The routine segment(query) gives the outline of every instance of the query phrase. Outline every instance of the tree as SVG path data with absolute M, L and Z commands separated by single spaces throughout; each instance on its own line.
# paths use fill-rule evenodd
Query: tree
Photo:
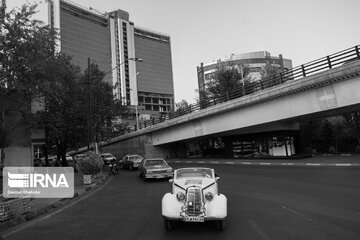
M 323 127 L 326 138 L 325 139 L 331 147 L 332 139 L 333 139 L 335 143 L 335 149 L 336 153 L 339 152 L 339 140 L 343 137 L 345 132 L 347 132 L 346 130 L 347 122 L 345 117 L 343 116 L 333 116 L 325 118 L 322 122 L 322 127 Z
M 180 102 L 175 104 L 175 107 L 176 111 L 183 111 L 189 108 L 189 103 L 185 100 L 184 99 Z
M 58 160 L 62 159 L 62 165 L 67 165 L 66 156 L 66 152 L 69 146 L 73 146 L 85 142 L 84 134 L 86 121 L 83 96 L 83 88 L 81 80 L 81 73 L 79 68 L 71 63 L 71 58 L 62 54 L 56 54 L 53 59 L 49 60 L 44 67 L 46 70 L 47 79 L 42 90 L 42 96 L 44 103 L 44 109 L 36 114 L 35 119 L 37 126 L 45 129 L 47 138 L 48 145 L 56 145 L 57 149 Z
M 91 82 L 92 83 L 88 84 L 89 78 L 88 73 L 88 69 L 85 70 L 82 78 L 82 82 L 87 83 L 86 89 L 84 89 L 85 96 L 89 96 L 88 95 L 88 88 L 90 85 L 91 91 L 91 111 L 92 133 L 95 133 L 94 138 L 90 140 L 97 142 L 102 141 L 123 133 L 123 132 L 126 127 L 122 122 L 121 124 L 121 119 L 129 113 L 129 109 L 119 100 L 114 98 L 112 86 L 102 80 L 106 74 L 100 70 L 97 64 L 90 64 L 91 73 Z M 88 104 L 85 97 L 84 103 Z
M 262 66 L 260 71 L 261 77 L 262 79 L 271 77 L 275 77 L 277 75 L 281 72 L 281 69 L 277 67 L 275 67 L 269 63 L 267 63 L 263 66 Z
M 44 26 L 40 21 L 32 19 L 37 5 L 26 4 L 21 7 L 6 12 L 4 3 L 1 10 L 2 14 L 0 28 L 0 96 L 1 100 L 0 113 L 0 131 L 2 136 L 0 145 L 2 149 L 10 144 L 8 133 L 12 131 L 9 127 L 6 121 L 10 109 L 9 102 L 14 96 L 21 96 L 21 105 L 19 102 L 17 111 L 22 114 L 22 124 L 29 124 L 28 122 L 30 114 L 29 107 L 31 100 L 39 96 L 44 82 L 46 78 L 44 69 L 43 67 L 47 61 L 53 58 L 54 54 L 56 34 L 49 26 Z M 15 128 L 21 124 L 14 124 Z
M 49 61 L 46 68 L 49 73 L 49 77 L 45 85 L 43 92 L 45 109 L 37 114 L 37 123 L 47 130 L 47 141 L 50 145 L 55 144 L 57 148 L 58 161 L 61 157 L 63 167 L 67 165 L 66 157 L 66 153 L 69 148 L 77 148 L 93 142 L 99 142 L 113 136 L 117 129 L 115 129 L 116 124 L 115 120 L 120 117 L 125 113 L 127 108 L 118 101 L 114 99 L 112 86 L 103 81 L 104 73 L 100 71 L 97 65 L 91 63 L 91 80 L 89 85 L 88 72 L 87 68 L 82 74 L 78 67 L 71 64 L 71 58 L 63 54 L 57 54 L 53 61 Z M 89 86 L 91 89 L 91 133 L 95 133 L 90 140 L 87 137 L 89 115 L 87 114 L 89 91 Z
M 229 94 L 235 89 L 239 89 L 253 80 L 249 75 L 251 69 L 247 65 L 241 64 L 235 64 L 231 61 L 224 61 L 218 60 L 215 70 L 212 74 L 211 79 L 206 82 L 206 96 L 202 96 L 203 99 L 209 97 L 216 100 L 226 96 L 228 101 L 230 97 Z
M 357 140 L 357 148 L 360 149 L 360 112 L 356 111 L 357 112 L 354 112 L 347 114 L 347 118 L 350 126 L 354 129 L 354 133 Z

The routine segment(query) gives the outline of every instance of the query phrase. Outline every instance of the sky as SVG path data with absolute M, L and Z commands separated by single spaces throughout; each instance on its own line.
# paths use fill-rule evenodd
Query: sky
M 247 0 L 138 0 L 71 0 L 85 7 L 92 7 L 102 12 L 108 12 L 119 9 L 129 12 L 131 21 L 137 26 L 146 28 L 170 35 L 175 96 L 175 102 L 180 102 L 183 98 L 190 103 L 195 102 L 198 86 L 196 68 L 202 61 L 204 64 L 237 54 L 259 51 L 268 51 L 274 56 L 282 54 L 284 58 L 291 59 L 294 67 L 360 44 L 360 13 L 360 0 Z M 27 0 L 7 0 L 8 9 L 21 5 Z M 35 0 L 29 0 L 32 4 Z

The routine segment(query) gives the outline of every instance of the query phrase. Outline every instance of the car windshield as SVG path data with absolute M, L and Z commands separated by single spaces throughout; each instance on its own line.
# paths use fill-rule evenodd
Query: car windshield
M 177 179 L 182 178 L 211 178 L 209 179 L 213 178 L 212 170 L 211 169 L 203 168 L 189 168 L 185 169 L 178 169 L 176 173 L 176 177 Z
M 142 160 L 143 158 L 141 156 L 137 155 L 138 156 L 133 156 L 133 160 Z
M 162 165 L 166 164 L 164 160 L 162 159 L 152 159 L 150 160 L 146 160 L 144 164 L 145 166 L 158 165 Z

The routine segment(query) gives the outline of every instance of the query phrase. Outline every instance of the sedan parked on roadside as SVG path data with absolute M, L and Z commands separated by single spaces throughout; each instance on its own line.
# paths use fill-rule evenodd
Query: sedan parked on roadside
M 151 158 L 147 159 L 143 159 L 139 167 L 140 174 L 139 172 L 139 174 L 141 178 L 145 181 L 152 178 L 152 179 L 169 178 L 173 177 L 173 168 L 169 166 L 165 160 L 161 158 Z
M 114 160 L 116 161 L 116 158 L 110 153 L 105 153 L 101 154 L 101 156 L 102 160 L 103 158 L 104 164 L 109 165 L 113 159 Z
M 129 169 L 131 171 L 138 168 L 140 166 L 141 162 L 144 158 L 140 155 L 133 154 L 129 154 L 127 155 L 119 161 L 119 164 L 120 168 L 127 169 Z

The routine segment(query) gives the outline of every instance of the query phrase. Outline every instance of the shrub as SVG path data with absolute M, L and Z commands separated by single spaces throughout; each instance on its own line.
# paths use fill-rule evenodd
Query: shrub
M 97 174 L 101 172 L 103 168 L 103 161 L 100 156 L 91 151 L 88 151 L 82 159 L 77 161 L 76 166 L 78 171 L 85 175 L 93 175 Z

